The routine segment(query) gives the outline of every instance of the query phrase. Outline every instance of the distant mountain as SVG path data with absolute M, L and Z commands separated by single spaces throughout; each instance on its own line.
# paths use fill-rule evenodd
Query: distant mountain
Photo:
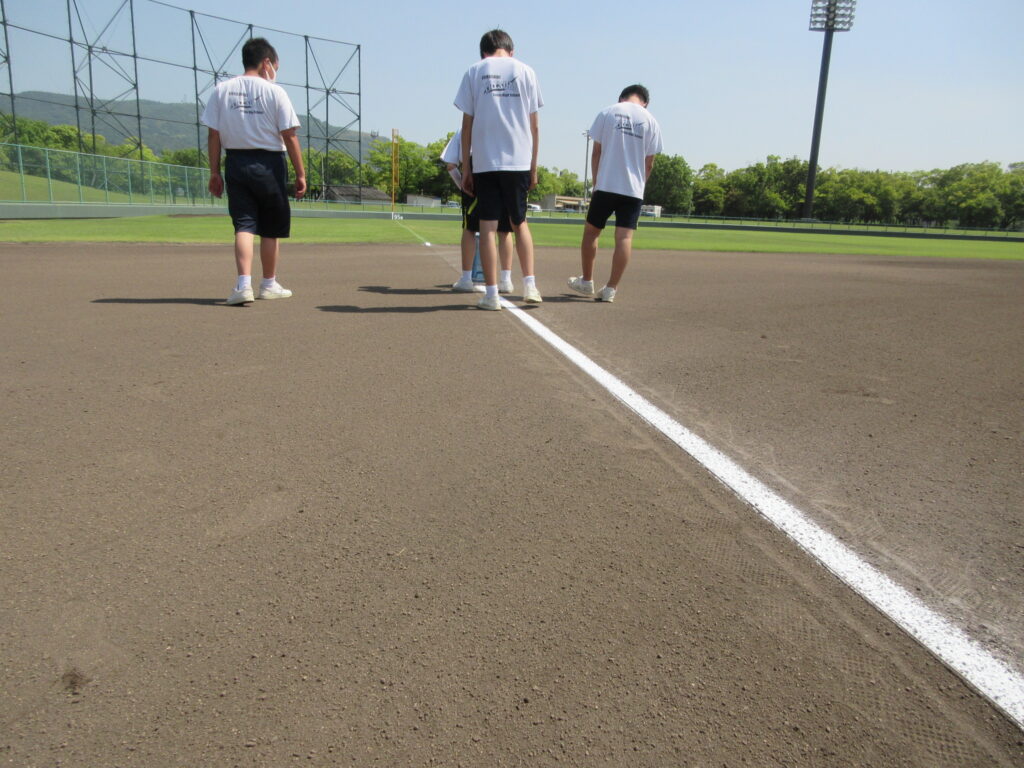
M 140 99 L 139 107 L 142 117 L 143 143 L 158 155 L 167 150 L 195 148 L 197 143 L 196 123 L 198 118 L 195 103 L 165 103 Z M 19 117 L 43 121 L 52 125 L 76 125 L 74 96 L 37 91 L 26 91 L 15 95 L 15 110 Z M 96 114 L 94 132 L 89 110 L 81 109 L 79 118 L 83 132 L 100 134 L 113 144 L 120 144 L 129 136 L 138 133 L 134 99 L 103 103 L 104 112 L 114 112 L 118 115 Z M 327 131 L 323 122 L 314 117 L 312 133 L 322 135 L 329 133 L 332 137 L 332 148 L 339 148 L 338 142 L 343 140 L 345 149 L 353 154 L 357 151 L 359 133 L 351 130 L 339 131 L 331 126 Z M 362 154 L 365 162 L 373 138 L 372 134 L 362 133 Z M 300 136 L 303 146 L 307 144 L 305 115 L 300 113 Z M 308 141 L 313 148 L 323 150 L 325 142 L 315 136 Z M 202 145 L 205 149 L 205 128 L 201 128 L 199 134 Z

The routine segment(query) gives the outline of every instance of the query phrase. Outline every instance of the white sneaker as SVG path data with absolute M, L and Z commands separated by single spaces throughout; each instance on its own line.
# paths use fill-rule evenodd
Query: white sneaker
M 226 305 L 236 305 L 254 302 L 254 296 L 251 288 L 245 288 L 245 289 L 233 291 L 226 301 Z
M 616 289 L 611 287 L 604 286 L 595 298 L 596 300 L 610 303 L 614 301 L 616 293 Z
M 459 280 L 452 284 L 452 289 L 456 292 L 474 292 L 475 286 L 471 278 L 469 279 L 461 277 Z
M 505 281 L 499 281 L 498 288 L 499 294 L 508 294 L 513 292 L 514 288 L 513 282 L 510 279 Z
M 581 294 L 588 296 L 595 296 L 595 290 L 593 280 L 587 281 L 581 277 L 572 277 L 568 279 L 568 286 L 573 290 Z
M 501 310 L 501 299 L 497 296 L 488 296 L 484 295 L 480 300 L 477 305 L 478 308 L 484 310 Z
M 267 300 L 288 298 L 293 295 L 292 291 L 275 282 L 275 283 L 269 286 L 261 286 L 257 297 L 262 300 Z
M 536 304 L 542 303 L 543 301 L 541 294 L 534 285 L 524 287 L 523 301 L 527 303 Z

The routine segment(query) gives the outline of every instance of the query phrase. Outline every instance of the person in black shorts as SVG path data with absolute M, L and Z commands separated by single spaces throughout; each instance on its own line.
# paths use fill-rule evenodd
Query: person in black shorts
M 210 164 L 209 191 L 218 198 L 227 190 L 229 212 L 235 229 L 234 250 L 238 277 L 235 288 L 226 301 L 230 306 L 254 301 L 251 274 L 255 236 L 260 236 L 260 253 L 263 276 L 258 299 L 289 298 L 293 293 L 276 282 L 276 273 L 280 239 L 290 236 L 290 209 L 288 200 L 286 154 L 295 169 L 295 196 L 300 199 L 306 191 L 306 180 L 297 131 L 299 121 L 286 91 L 274 83 L 280 64 L 276 50 L 263 38 L 252 38 L 242 48 L 244 74 L 220 83 L 211 95 L 200 120 L 208 127 L 208 152 Z M 226 150 L 225 175 L 221 176 L 221 149 Z
M 476 252 L 476 239 L 480 229 L 478 198 L 467 193 L 462 188 L 462 179 L 459 167 L 461 163 L 461 130 L 457 130 L 450 138 L 440 157 L 460 192 L 463 232 L 460 245 L 462 275 L 451 287 L 455 292 L 473 292 L 477 289 L 473 279 L 473 268 Z M 513 289 L 511 273 L 514 246 L 511 234 L 513 230 L 510 220 L 505 216 L 499 220 L 497 231 L 499 260 L 501 269 L 498 285 L 499 293 L 511 293 Z
M 463 189 L 479 200 L 481 265 L 485 276 L 485 294 L 476 306 L 485 310 L 500 310 L 498 261 L 494 238 L 500 219 L 507 215 L 512 225 L 523 271 L 523 300 L 531 305 L 543 302 L 533 273 L 534 259 L 533 241 L 526 218 L 527 192 L 537 185 L 537 162 L 539 131 L 538 110 L 544 105 L 535 72 L 530 67 L 514 57 L 514 47 L 510 36 L 502 30 L 494 29 L 484 34 L 480 41 L 480 60 L 466 71 L 455 98 L 455 106 L 462 112 L 461 151 Z M 472 171 L 468 167 L 472 151 Z
M 591 160 L 595 190 L 591 199 L 581 244 L 582 275 L 569 278 L 568 284 L 574 291 L 607 302 L 614 301 L 617 289 L 631 256 L 632 238 L 640 217 L 645 185 L 653 166 L 655 155 L 663 150 L 659 124 L 646 109 L 650 95 L 643 85 L 630 85 L 622 91 L 618 102 L 599 113 L 590 130 L 594 145 Z M 593 276 L 599 238 L 613 212 L 615 216 L 615 245 L 610 276 L 607 283 L 599 292 L 595 291 Z

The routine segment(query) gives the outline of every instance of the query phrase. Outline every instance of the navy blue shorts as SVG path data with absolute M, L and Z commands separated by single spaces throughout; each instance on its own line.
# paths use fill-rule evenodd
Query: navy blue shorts
M 462 204 L 463 228 L 471 232 L 478 233 L 480 220 L 479 211 L 478 197 L 472 196 L 462 190 Z M 498 232 L 512 232 L 513 228 L 507 216 L 503 216 L 498 223 Z
M 290 209 L 287 192 L 287 170 L 285 153 L 262 150 L 240 150 L 230 149 L 226 151 L 225 178 L 228 199 L 228 208 L 236 232 L 246 232 L 269 238 L 288 238 L 290 233 Z
M 530 171 L 493 171 L 473 174 L 474 188 L 478 201 L 479 218 L 481 221 L 500 220 L 506 217 L 512 225 L 518 225 L 524 222 L 526 218 L 527 195 L 530 182 Z
M 642 199 L 596 189 L 591 198 L 586 221 L 598 229 L 603 229 L 612 213 L 616 214 L 615 226 L 633 230 L 637 229 L 642 203 Z

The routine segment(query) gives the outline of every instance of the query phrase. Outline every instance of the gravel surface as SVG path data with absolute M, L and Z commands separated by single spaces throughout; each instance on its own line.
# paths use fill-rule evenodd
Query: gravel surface
M 471 297 L 449 292 L 455 249 L 400 246 L 285 246 L 280 276 L 295 298 L 226 308 L 232 265 L 227 247 L 5 245 L 0 253 L 8 283 L 1 309 L 4 455 L 0 473 L 0 763 L 17 766 L 558 765 L 1021 766 L 1024 734 L 948 670 L 507 314 L 478 312 Z M 1024 265 L 841 257 L 638 253 L 612 306 L 567 297 L 560 288 L 577 267 L 572 251 L 540 250 L 537 271 L 546 300 L 533 315 L 765 479 L 878 564 L 1012 657 L 1022 649 L 1022 406 Z

